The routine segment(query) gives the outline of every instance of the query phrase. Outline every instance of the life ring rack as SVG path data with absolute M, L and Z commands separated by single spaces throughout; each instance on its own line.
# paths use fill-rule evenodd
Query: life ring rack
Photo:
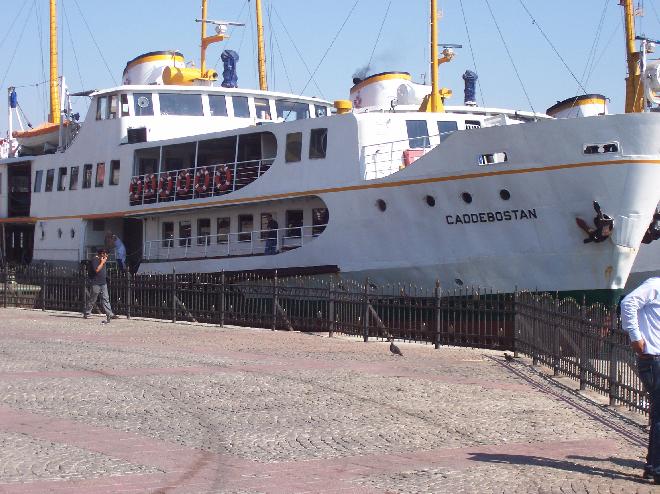
M 143 187 L 143 181 L 138 177 L 133 177 L 130 183 L 129 188 L 129 198 L 131 202 L 140 201 Z
M 190 192 L 192 184 L 192 179 L 190 171 L 182 171 L 178 174 L 177 178 L 176 189 L 177 194 L 182 195 L 186 195 Z
M 197 194 L 204 194 L 210 191 L 209 190 L 211 180 L 211 176 L 207 168 L 205 166 L 196 172 L 195 178 L 194 189 Z
M 159 198 L 165 200 L 169 199 L 172 194 L 173 186 L 174 181 L 170 173 L 168 173 L 160 176 L 158 188 L 159 188 Z
M 214 181 L 216 189 L 223 192 L 229 190 L 232 184 L 232 173 L 230 168 L 225 165 L 219 165 L 216 169 L 215 174 Z

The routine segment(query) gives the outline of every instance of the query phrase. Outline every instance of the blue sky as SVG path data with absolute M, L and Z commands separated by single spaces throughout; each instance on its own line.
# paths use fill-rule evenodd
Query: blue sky
M 438 0 L 443 16 L 440 25 L 440 42 L 463 44 L 452 64 L 441 66 L 441 84 L 454 90 L 455 97 L 448 103 L 462 104 L 463 71 L 476 68 L 480 79 L 479 102 L 490 106 L 542 111 L 557 101 L 583 92 L 574 78 L 578 78 L 588 93 L 601 93 L 611 98 L 610 111 L 623 111 L 625 66 L 622 15 L 618 0 L 524 0 L 524 5 L 536 20 L 535 25 L 519 0 L 461 0 L 442 0 Z M 428 75 L 428 0 L 360 0 L 328 53 L 324 56 L 357 0 L 262 0 L 265 14 L 270 89 L 298 94 L 307 86 L 304 93 L 332 100 L 347 97 L 353 73 L 366 65 L 374 51 L 370 70 L 375 73 L 390 70 L 409 71 L 418 82 Z M 201 0 L 59 0 L 61 69 L 72 91 L 109 87 L 119 83 L 126 61 L 148 51 L 177 49 L 190 61 L 199 62 L 199 25 L 193 20 L 201 15 Z M 20 103 L 33 125 L 43 121 L 47 112 L 47 86 L 35 86 L 48 75 L 48 0 L 3 1 L 3 19 L 11 27 L 0 34 L 0 90 L 4 96 L 8 85 L 27 86 L 18 89 Z M 234 29 L 230 41 L 210 47 L 207 62 L 221 70 L 220 53 L 225 47 L 239 51 L 239 86 L 257 87 L 254 17 L 254 0 L 209 0 L 209 18 L 246 22 L 246 27 Z M 645 16 L 638 19 L 638 32 L 656 38 L 660 38 L 660 0 L 644 0 Z M 0 100 L 0 132 L 6 133 L 6 97 Z M 502 42 L 488 4 L 491 8 L 507 46 Z M 382 33 L 374 52 L 378 31 L 385 17 Z M 470 50 L 463 11 L 473 46 Z M 315 72 L 314 80 L 310 82 L 309 71 Z

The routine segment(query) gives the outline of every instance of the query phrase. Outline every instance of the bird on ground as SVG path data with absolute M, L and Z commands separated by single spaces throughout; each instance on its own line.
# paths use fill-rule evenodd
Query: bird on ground
M 505 352 L 504 355 L 505 360 L 508 362 L 513 362 L 515 357 Z
M 399 348 L 399 347 L 394 344 L 393 342 L 393 338 L 390 338 L 390 345 L 389 349 L 392 354 L 400 356 L 403 356 L 403 354 Z

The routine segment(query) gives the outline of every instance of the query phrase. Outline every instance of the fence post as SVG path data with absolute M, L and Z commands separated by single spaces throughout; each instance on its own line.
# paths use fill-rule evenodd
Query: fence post
M 335 321 L 335 307 L 333 293 L 333 287 L 334 289 L 332 278 L 329 282 L 328 297 L 328 309 L 329 331 L 329 337 L 333 337 Z
M 440 284 L 439 280 L 436 280 L 435 287 L 435 325 L 435 343 L 434 345 L 435 349 L 439 349 L 440 345 L 441 333 L 441 314 L 440 310 L 441 304 L 441 293 Z
M 278 283 L 277 270 L 275 270 L 273 280 L 273 285 L 272 289 L 273 295 L 272 320 L 272 331 L 276 331 L 277 320 L 277 316 L 278 294 Z
M 369 287 L 369 278 L 367 277 L 365 281 L 364 303 L 363 318 L 364 316 L 363 327 L 363 338 L 364 342 L 367 342 L 369 337 L 369 293 L 368 295 Z
M 127 270 L 126 273 L 127 286 L 126 305 L 126 313 L 127 319 L 131 319 L 132 292 L 132 288 L 131 284 L 132 278 L 130 271 Z
M 46 262 L 42 263 L 42 278 L 41 282 L 42 302 L 42 311 L 46 311 Z
M 518 313 L 517 311 L 518 305 L 517 303 L 519 294 L 516 285 L 512 298 L 505 294 L 504 296 L 506 301 L 509 301 L 511 304 L 510 308 L 512 313 L 513 327 L 512 329 L 513 333 L 513 350 L 514 358 L 519 358 L 519 342 L 520 338 L 519 333 L 520 329 L 519 324 L 520 323 Z
M 6 262 L 4 262 L 3 265 L 4 284 L 3 299 L 3 308 L 7 308 L 8 285 L 8 266 Z
M 616 314 L 615 310 L 612 310 L 610 320 L 610 329 L 607 341 L 610 349 L 610 369 L 609 382 L 609 406 L 615 406 L 618 396 L 618 365 L 617 350 L 618 350 L 615 339 L 616 324 L 615 323 Z
M 175 267 L 173 267 L 172 272 L 172 287 L 171 292 L 172 290 L 172 322 L 176 324 L 176 271 Z
M 559 305 L 558 294 L 553 301 L 553 307 L 555 314 L 553 325 L 552 335 L 553 341 L 552 347 L 553 367 L 553 376 L 559 376 L 560 358 L 560 336 L 559 332 L 562 331 L 558 323 L 557 325 L 557 317 L 559 313 Z
M 220 297 L 220 327 L 224 327 L 225 315 L 225 273 L 223 269 L 221 274 Z
M 586 337 L 586 333 L 582 327 L 581 329 L 579 339 L 579 389 L 583 391 L 586 389 L 586 369 L 585 362 L 587 354 L 585 341 Z M 586 318 L 586 303 L 584 295 L 583 298 L 580 310 L 580 320 L 585 322 Z

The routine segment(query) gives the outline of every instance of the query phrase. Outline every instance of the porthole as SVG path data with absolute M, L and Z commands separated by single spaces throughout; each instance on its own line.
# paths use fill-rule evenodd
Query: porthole
M 386 202 L 382 199 L 378 199 L 376 203 L 376 204 L 380 211 L 384 212 L 387 208 L 387 206 Z
M 471 194 L 467 192 L 463 192 L 461 196 L 464 202 L 468 204 L 470 204 L 471 203 L 473 199 Z
M 510 192 L 506 189 L 502 189 L 499 193 L 502 200 L 509 200 L 511 196 Z
M 434 207 L 436 203 L 435 199 L 434 197 L 430 195 L 426 195 L 425 198 L 425 200 L 428 206 L 430 207 Z
M 58 228 L 57 232 L 58 234 L 58 238 L 61 238 L 62 237 L 62 233 L 63 233 L 61 228 Z

